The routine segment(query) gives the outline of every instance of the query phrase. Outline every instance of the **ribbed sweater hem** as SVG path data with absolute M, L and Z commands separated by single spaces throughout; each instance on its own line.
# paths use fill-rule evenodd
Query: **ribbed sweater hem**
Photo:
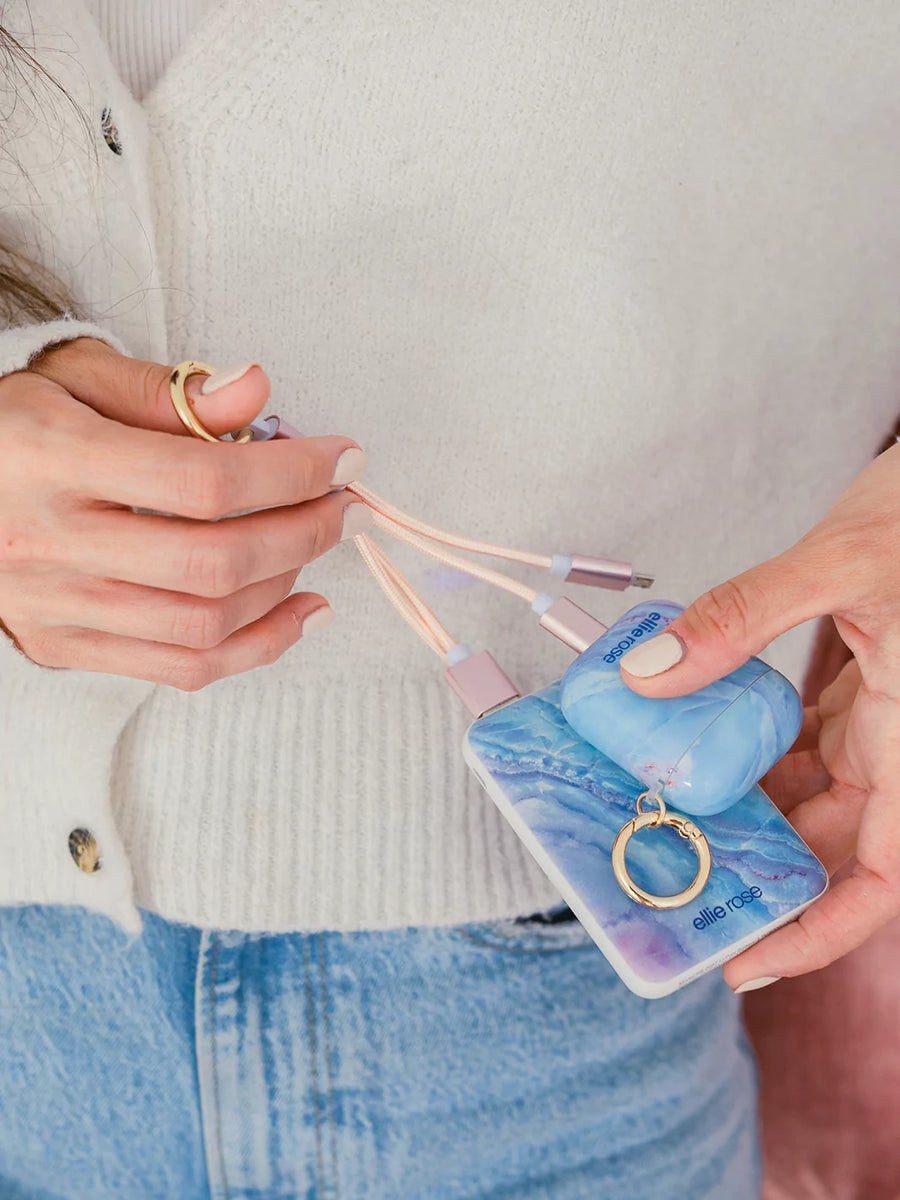
M 118 747 L 113 801 L 117 825 L 136 874 L 136 902 L 173 920 L 247 930 L 350 929 L 457 923 L 532 912 L 559 901 L 559 896 L 466 767 L 460 747 L 467 720 L 440 677 L 389 673 L 374 677 L 340 676 L 301 690 L 277 676 L 261 689 L 251 673 L 230 685 L 240 689 L 228 707 L 216 701 L 216 685 L 188 698 L 161 688 L 137 711 Z M 357 744 L 383 746 L 376 761 L 361 761 Z M 301 754 L 295 731 L 303 730 Z

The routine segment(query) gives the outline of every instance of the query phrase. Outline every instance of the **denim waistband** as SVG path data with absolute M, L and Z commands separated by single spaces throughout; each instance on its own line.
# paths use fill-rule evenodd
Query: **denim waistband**
M 146 913 L 143 935 L 129 939 L 107 920 L 60 908 L 0 909 L 0 1194 L 7 1200 L 278 1200 L 474 1200 L 503 1196 L 523 1200 L 751 1200 L 759 1194 L 753 1065 L 741 1029 L 737 1002 L 719 978 L 708 977 L 664 1000 L 643 1001 L 626 990 L 576 921 L 529 919 L 375 932 L 262 935 L 179 927 Z

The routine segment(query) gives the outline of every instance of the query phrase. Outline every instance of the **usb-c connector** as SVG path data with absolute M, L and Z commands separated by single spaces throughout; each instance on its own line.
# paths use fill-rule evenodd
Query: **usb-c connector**
M 539 622 L 541 626 L 579 654 L 606 632 L 608 627 L 592 616 L 574 602 L 565 597 L 555 600 L 543 593 L 532 605 L 533 610 L 539 614 Z

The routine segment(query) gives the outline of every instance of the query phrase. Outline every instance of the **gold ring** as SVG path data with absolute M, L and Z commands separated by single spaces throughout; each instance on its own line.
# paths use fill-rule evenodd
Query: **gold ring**
M 197 416 L 185 392 L 185 385 L 190 375 L 199 374 L 209 376 L 217 373 L 214 368 L 202 362 L 190 360 L 179 363 L 173 370 L 169 382 L 170 395 L 176 414 L 190 433 L 194 436 L 210 442 L 217 442 L 222 440 L 207 429 Z M 232 441 L 244 443 L 251 441 L 253 437 L 252 430 L 245 428 L 232 435 Z
M 643 905 L 657 909 L 674 909 L 687 904 L 701 893 L 709 879 L 711 868 L 711 853 L 707 837 L 690 818 L 682 814 L 667 809 L 660 799 L 660 810 L 653 812 L 642 812 L 641 805 L 648 793 L 644 793 L 638 800 L 639 815 L 630 820 L 620 830 L 612 847 L 612 865 L 617 882 L 631 899 Z M 633 835 L 643 829 L 664 826 L 671 826 L 690 843 L 698 859 L 698 868 L 694 879 L 689 886 L 682 891 L 672 895 L 656 895 L 641 888 L 633 881 L 626 866 L 625 857 L 627 845 Z

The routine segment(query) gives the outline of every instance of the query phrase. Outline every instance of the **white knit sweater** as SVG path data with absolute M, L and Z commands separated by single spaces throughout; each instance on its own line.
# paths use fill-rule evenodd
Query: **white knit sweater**
M 654 594 L 686 602 L 710 585 L 779 551 L 811 525 L 865 462 L 897 414 L 900 370 L 900 90 L 897 86 L 900 9 L 893 0 L 648 3 L 584 0 L 357 0 L 324 4 L 229 0 L 211 4 L 141 106 L 130 96 L 81 0 L 7 0 L 2 17 L 84 108 L 88 129 L 48 90 L 39 104 L 4 94 L 0 228 L 70 281 L 102 332 L 135 354 L 171 363 L 192 355 L 224 367 L 255 357 L 275 381 L 271 408 L 308 433 L 347 432 L 369 453 L 371 486 L 411 511 L 473 535 L 551 551 L 572 549 L 634 559 L 659 577 Z M 406 631 L 346 544 L 304 572 L 301 583 L 328 596 L 340 619 L 273 665 L 191 695 L 112 677 L 42 669 L 0 645 L 0 794 L 4 849 L 0 901 L 84 904 L 135 928 L 138 904 L 174 919 L 243 929 L 362 928 L 486 918 L 541 908 L 556 895 L 460 763 L 464 718 L 433 657 Z M 510 600 L 398 554 L 458 637 L 490 648 L 524 690 L 558 677 L 570 658 Z M 0 332 L 0 373 L 14 370 L 59 330 L 36 328 Z M 91 876 L 74 867 L 66 838 L 78 826 L 95 833 L 104 865 Z M 773 648 L 772 660 L 797 679 L 807 644 L 803 634 Z M 578 596 L 607 621 L 625 608 L 627 595 Z M 116 154 L 101 132 L 102 111 L 116 128 Z
M 184 43 L 190 31 L 211 0 L 114 0 L 86 0 L 86 5 L 108 50 L 112 63 L 121 79 L 135 98 L 142 100 L 156 83 Z

